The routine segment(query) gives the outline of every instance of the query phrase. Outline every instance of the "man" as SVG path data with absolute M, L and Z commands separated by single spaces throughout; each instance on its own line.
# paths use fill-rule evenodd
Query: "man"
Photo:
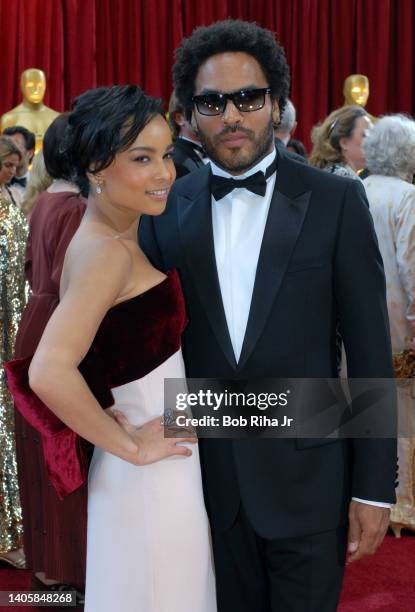
M 35 149 L 35 135 L 23 126 L 6 127 L 3 134 L 11 137 L 17 145 L 21 151 L 22 156 L 21 161 L 16 171 L 16 175 L 12 180 L 10 184 L 12 190 L 18 192 L 20 202 L 22 200 L 26 192 L 27 181 L 30 175 L 29 168 L 33 158 Z
M 351 377 L 392 377 L 392 372 L 383 269 L 364 193 L 359 182 L 339 178 L 296 162 L 280 151 L 275 152 L 273 124 L 277 123 L 289 91 L 289 74 L 284 54 L 271 32 L 250 23 L 229 20 L 195 30 L 178 51 L 174 72 L 176 92 L 212 163 L 174 184 L 165 214 L 142 220 L 140 242 L 154 264 L 165 270 L 175 266 L 180 272 L 190 321 L 183 340 L 187 373 L 189 377 L 230 379 L 330 377 L 336 377 L 336 322 L 340 320 Z M 211 519 L 216 570 L 219 612 L 267 612 L 284 611 L 334 612 L 338 602 L 346 554 L 351 561 L 376 551 L 388 527 L 389 505 L 395 501 L 396 441 L 328 439 L 221 439 L 200 441 L 207 504 Z M 258 172 L 262 173 L 262 190 L 258 193 Z
M 294 133 L 297 126 L 296 115 L 296 111 L 294 106 L 291 100 L 287 99 L 285 107 L 283 112 L 282 112 L 280 121 L 274 129 L 275 136 L 278 141 L 285 147 L 287 146 L 288 142 Z
M 196 170 L 204 165 L 204 151 L 191 125 L 184 115 L 183 109 L 178 100 L 174 90 L 169 101 L 169 122 L 172 130 L 174 141 L 173 159 L 176 170 L 176 179 L 184 176 L 190 172 Z
M 294 152 L 288 152 L 287 148 L 288 144 L 291 140 L 291 138 L 294 133 L 297 126 L 296 115 L 296 110 L 291 100 L 287 99 L 284 110 L 282 111 L 279 123 L 274 125 L 275 145 L 277 149 L 282 149 L 288 153 L 290 157 L 301 163 L 307 163 L 305 157 Z

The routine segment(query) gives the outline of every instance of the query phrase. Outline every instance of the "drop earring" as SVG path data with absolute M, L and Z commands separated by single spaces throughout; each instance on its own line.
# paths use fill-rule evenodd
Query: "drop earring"
M 96 187 L 96 192 L 97 194 L 101 194 L 102 192 L 102 188 L 100 184 L 97 184 Z

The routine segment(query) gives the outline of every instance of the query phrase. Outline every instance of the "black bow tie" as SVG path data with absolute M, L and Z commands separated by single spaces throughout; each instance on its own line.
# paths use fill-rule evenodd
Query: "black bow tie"
M 13 177 L 10 184 L 13 185 L 18 185 L 24 188 L 26 187 L 27 182 L 27 178 L 25 177 L 20 178 L 16 177 Z
M 211 177 L 211 192 L 216 201 L 221 199 L 230 193 L 236 188 L 244 188 L 254 193 L 263 197 L 266 192 L 266 181 L 275 171 L 277 167 L 277 158 L 275 158 L 264 174 L 261 170 L 244 179 L 239 179 L 227 178 L 212 174 Z

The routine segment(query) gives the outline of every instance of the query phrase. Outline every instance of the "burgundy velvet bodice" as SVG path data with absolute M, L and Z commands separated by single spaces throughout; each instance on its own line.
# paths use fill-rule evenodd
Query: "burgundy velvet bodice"
M 181 344 L 181 334 L 187 321 L 179 277 L 173 269 L 162 282 L 143 293 L 111 308 L 103 319 L 87 355 L 79 367 L 93 394 L 104 409 L 115 403 L 110 389 L 143 377 L 159 366 L 177 351 Z M 78 488 L 86 480 L 88 468 L 88 449 L 86 443 L 63 423 L 58 418 L 29 388 L 28 373 L 31 357 L 11 361 L 5 365 L 10 390 L 13 395 L 16 407 L 29 423 L 41 433 L 46 465 L 51 481 L 61 498 Z
M 95 396 L 103 408 L 110 407 L 114 402 L 110 389 L 143 377 L 156 368 L 181 347 L 181 335 L 186 323 L 185 307 L 179 279 L 176 271 L 171 271 L 164 281 L 143 293 L 126 301 L 120 303 L 110 309 L 104 318 L 85 358 L 79 368 Z

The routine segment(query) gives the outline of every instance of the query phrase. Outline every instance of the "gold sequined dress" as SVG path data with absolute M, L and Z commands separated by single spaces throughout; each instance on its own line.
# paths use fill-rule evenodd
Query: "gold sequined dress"
M 26 285 L 24 273 L 24 260 L 27 236 L 27 224 L 22 214 L 14 204 L 0 194 L 0 554 L 19 549 L 22 545 L 22 519 L 17 474 L 14 431 L 14 403 L 7 389 L 6 378 L 2 363 L 13 358 L 15 339 L 19 322 L 26 300 Z

